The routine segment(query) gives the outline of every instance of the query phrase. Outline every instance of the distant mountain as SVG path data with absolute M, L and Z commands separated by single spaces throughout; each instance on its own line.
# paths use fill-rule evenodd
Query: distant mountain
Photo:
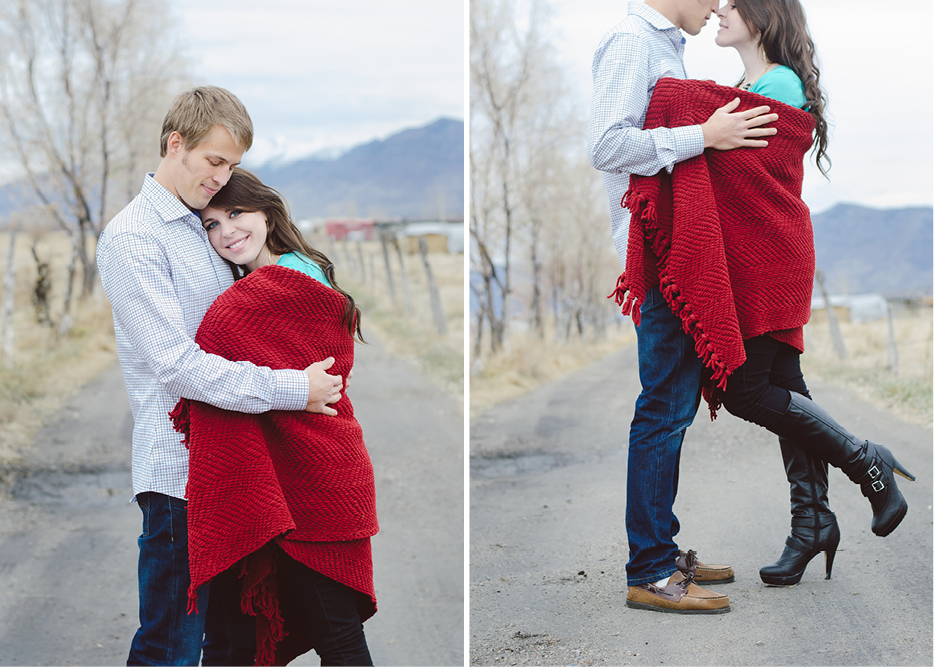
M 440 119 L 426 126 L 402 131 L 384 140 L 373 141 L 356 147 L 333 158 L 324 154 L 289 163 L 275 163 L 251 169 L 265 182 L 279 191 L 288 200 L 291 212 L 296 219 L 319 217 L 361 217 L 417 219 L 463 219 L 464 201 L 464 122 L 459 120 Z M 24 182 L 0 185 L 0 229 L 11 212 L 36 203 L 35 197 Z
M 829 292 L 837 294 L 857 294 L 873 292 L 891 295 L 915 292 L 931 294 L 934 281 L 934 207 L 922 207 L 879 210 L 851 204 L 839 204 L 826 212 L 812 216 L 814 231 L 817 267 L 824 271 Z
M 259 177 L 287 198 L 294 218 L 324 217 L 431 218 L 462 218 L 464 203 L 464 123 L 458 120 L 441 119 L 423 127 L 405 130 L 384 140 L 371 142 L 354 148 L 334 159 L 309 158 L 283 165 L 277 164 L 253 169 Z

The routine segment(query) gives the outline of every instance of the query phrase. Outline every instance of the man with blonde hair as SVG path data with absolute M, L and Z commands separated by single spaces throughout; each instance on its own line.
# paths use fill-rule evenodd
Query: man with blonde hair
M 273 410 L 302 410 L 332 415 L 337 412 L 328 405 L 339 400 L 343 379 L 326 373 L 334 359 L 325 359 L 302 370 L 273 370 L 204 353 L 193 340 L 204 314 L 215 299 L 234 282 L 230 267 L 215 253 L 197 214 L 225 184 L 254 139 L 251 118 L 238 98 L 222 88 L 205 85 L 177 96 L 165 118 L 161 138 L 161 161 L 155 173 L 146 175 L 140 194 L 107 225 L 97 247 L 97 260 L 103 285 L 112 306 L 118 352 L 134 418 L 132 468 L 134 496 L 144 516 L 139 559 L 140 627 L 132 642 L 127 664 L 197 665 L 201 659 L 209 586 L 199 591 L 198 614 L 187 615 L 187 589 L 189 584 L 186 487 L 189 454 L 167 416 L 181 396 L 225 409 L 253 414 Z

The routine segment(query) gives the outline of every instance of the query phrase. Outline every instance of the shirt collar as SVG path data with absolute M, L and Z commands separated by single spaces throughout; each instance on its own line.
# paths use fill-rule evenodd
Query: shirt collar
M 200 220 L 197 215 L 161 184 L 155 180 L 153 173 L 149 173 L 145 177 L 141 193 L 152 205 L 159 216 L 166 222 L 178 220 L 185 220 L 191 222 L 197 222 L 200 227 Z
M 685 41 L 679 30 L 669 19 L 653 8 L 647 5 L 641 0 L 630 0 L 628 4 L 628 14 L 638 16 L 660 31 L 667 32 L 669 36 L 674 44 L 681 44 Z

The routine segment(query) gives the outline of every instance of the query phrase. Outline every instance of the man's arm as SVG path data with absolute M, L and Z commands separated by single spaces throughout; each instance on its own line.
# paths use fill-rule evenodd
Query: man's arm
M 674 128 L 641 129 L 649 102 L 649 51 L 641 39 L 629 33 L 617 33 L 608 38 L 595 53 L 593 64 L 594 87 L 588 135 L 591 164 L 599 170 L 612 173 L 632 173 L 651 176 L 664 168 L 670 171 L 674 164 L 700 154 L 708 147 L 726 150 L 742 146 L 757 147 L 768 145 L 761 137 L 773 135 L 776 129 L 757 127 L 777 120 L 777 115 L 768 113 L 768 107 L 759 107 L 736 114 L 731 113 L 738 105 L 738 99 L 716 111 L 704 124 Z
M 304 370 L 274 370 L 245 362 L 231 362 L 219 356 L 205 353 L 187 333 L 182 307 L 166 259 L 150 238 L 130 233 L 123 233 L 110 238 L 108 243 L 99 248 L 98 261 L 102 281 L 115 316 L 135 349 L 161 384 L 172 394 L 209 403 L 220 408 L 248 413 L 258 413 L 270 410 L 307 410 L 336 414 L 327 404 L 337 401 L 333 388 L 341 385 L 341 376 L 329 376 L 319 362 Z
M 641 38 L 628 33 L 616 33 L 607 39 L 595 53 L 593 64 L 594 85 L 588 132 L 590 161 L 595 168 L 610 173 L 632 173 L 651 176 L 664 168 L 670 170 L 674 164 L 700 154 L 704 149 L 704 137 L 700 126 L 641 130 L 649 102 L 649 50 Z

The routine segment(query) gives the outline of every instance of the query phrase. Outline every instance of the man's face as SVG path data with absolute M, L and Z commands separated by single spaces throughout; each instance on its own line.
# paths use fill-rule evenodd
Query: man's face
M 682 0 L 681 7 L 681 23 L 680 28 L 690 35 L 697 35 L 705 25 L 711 14 L 716 14 L 718 7 L 716 0 Z
M 180 135 L 173 133 L 169 138 L 168 146 L 172 159 L 171 178 L 174 189 L 173 193 L 189 208 L 195 210 L 203 209 L 208 204 L 215 193 L 226 184 L 234 167 L 241 161 L 243 151 L 236 143 L 226 128 L 218 125 L 214 127 L 200 144 L 190 149 L 186 147 Z

